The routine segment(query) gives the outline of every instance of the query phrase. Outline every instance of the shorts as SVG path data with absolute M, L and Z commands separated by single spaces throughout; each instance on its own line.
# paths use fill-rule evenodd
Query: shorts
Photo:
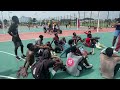
M 15 47 L 23 46 L 22 42 L 20 41 L 16 42 L 13 42 Z
M 31 59 L 29 65 L 32 66 L 34 62 L 34 58 L 32 61 Z
M 114 36 L 118 36 L 120 34 L 120 30 L 116 30 L 115 29 Z
M 19 46 L 18 47 L 23 45 L 21 40 L 19 36 L 17 37 L 12 37 L 12 40 L 15 46 Z
M 15 47 L 23 46 L 22 42 L 20 38 L 13 38 L 12 40 L 13 42 Z

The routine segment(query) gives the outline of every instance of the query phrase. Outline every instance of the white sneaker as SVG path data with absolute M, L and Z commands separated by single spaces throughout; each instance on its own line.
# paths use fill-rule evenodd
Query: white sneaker
M 114 49 L 116 48 L 112 46 L 111 48 Z
M 85 67 L 88 69 L 93 67 L 93 65 L 91 64 L 88 66 Z
M 92 52 L 92 56 L 93 55 L 96 53 Z
M 85 63 L 82 64 L 88 69 L 93 67 L 93 65 L 91 63 L 88 67 Z
M 31 68 L 33 66 L 30 66 L 30 70 Z
M 118 52 L 114 50 L 113 53 L 118 53 Z
M 102 47 L 101 47 L 97 44 L 95 44 L 96 48 L 98 49 L 102 49 Z

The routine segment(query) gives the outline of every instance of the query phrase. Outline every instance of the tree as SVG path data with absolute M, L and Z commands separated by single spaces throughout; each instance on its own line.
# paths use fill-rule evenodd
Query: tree
M 8 24 L 8 20 L 4 19 L 3 21 L 5 26 L 6 25 Z
M 33 20 L 30 16 L 29 21 L 29 22 L 27 23 L 32 24 Z
M 37 22 L 36 18 L 33 18 L 33 21 L 34 23 Z

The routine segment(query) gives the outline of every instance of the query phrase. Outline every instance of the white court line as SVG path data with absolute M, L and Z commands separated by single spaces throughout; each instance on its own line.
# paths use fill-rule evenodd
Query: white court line
M 15 57 L 16 55 L 3 51 L 0 51 L 2 53 L 4 53 Z M 21 60 L 26 61 L 22 58 L 19 59 L 23 59 Z
M 6 76 L 0 75 L 0 77 L 1 77 L 9 79 L 18 79 L 13 77 L 7 76 Z M 2 53 L 7 54 L 13 56 L 17 56 L 15 55 L 4 51 L 0 51 Z M 24 62 L 25 60 L 21 58 Z
M 13 77 L 7 76 L 0 75 L 0 77 L 8 79 L 18 79 Z

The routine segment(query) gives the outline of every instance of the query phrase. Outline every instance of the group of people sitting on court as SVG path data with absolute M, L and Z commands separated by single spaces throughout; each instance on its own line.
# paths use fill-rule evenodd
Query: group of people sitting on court
M 23 67 L 20 67 L 20 68 L 17 73 L 18 78 L 19 77 L 21 76 L 26 77 L 28 74 L 28 69 L 30 66 L 32 73 L 33 77 L 36 79 L 52 79 L 55 74 L 56 74 L 58 70 L 61 70 L 68 73 L 73 76 L 80 76 L 82 70 L 87 69 L 89 69 L 93 67 L 93 65 L 88 63 L 88 55 L 90 55 L 94 54 L 94 48 L 102 49 L 106 47 L 105 46 L 100 44 L 98 40 L 99 39 L 101 38 L 97 37 L 92 37 L 91 31 L 86 32 L 84 33 L 88 35 L 87 36 L 85 39 L 83 39 L 74 32 L 73 35 L 73 36 L 70 40 L 66 41 L 65 37 L 63 37 L 60 39 L 57 33 L 53 34 L 55 35 L 51 43 L 49 40 L 46 44 L 43 44 L 43 40 L 44 36 L 42 35 L 40 35 L 38 39 L 35 40 L 35 44 L 31 43 L 30 42 L 27 46 L 28 49 L 26 55 L 26 60 Z M 102 50 L 100 56 L 100 67 L 101 75 L 106 78 L 113 78 L 120 66 L 120 64 L 118 64 L 116 63 L 120 61 L 120 57 L 117 55 L 113 54 L 113 50 L 112 48 L 109 48 Z M 92 48 L 92 51 L 90 52 L 86 51 L 81 44 L 81 46 L 77 46 L 79 42 L 88 47 Z M 61 58 L 63 55 L 64 53 L 66 58 L 67 56 L 66 63 L 63 63 L 62 59 Z M 53 49 L 52 44 L 54 42 L 55 47 Z M 60 56 L 59 56 L 55 53 L 61 53 Z
M 44 34 L 45 33 L 47 33 L 48 31 L 49 34 L 56 33 L 56 32 L 60 34 L 62 34 L 62 30 L 61 30 L 59 25 L 55 23 L 48 23 L 48 25 L 43 25 Z
M 27 77 L 28 75 L 28 70 L 30 67 L 33 77 L 36 79 L 51 79 L 56 74 L 58 70 L 61 70 L 68 73 L 73 76 L 80 76 L 82 70 L 87 69 L 89 69 L 93 67 L 93 65 L 88 63 L 89 55 L 93 55 L 94 53 L 94 48 L 103 49 L 100 54 L 100 70 L 102 77 L 110 79 L 114 77 L 119 69 L 120 65 L 119 63 L 120 59 L 120 56 L 114 54 L 113 49 L 108 47 L 109 48 L 105 48 L 105 46 L 100 44 L 101 43 L 97 40 L 101 39 L 98 37 L 93 37 L 90 31 L 84 33 L 88 35 L 87 36 L 85 39 L 83 39 L 74 32 L 73 35 L 73 36 L 70 40 L 66 41 L 65 37 L 64 36 L 61 40 L 56 32 L 54 35 L 55 35 L 51 43 L 49 40 L 48 42 L 44 44 L 43 42 L 44 36 L 42 35 L 38 36 L 40 37 L 36 39 L 34 44 L 32 43 L 27 44 L 27 50 L 28 48 L 26 55 L 24 55 L 23 48 L 24 47 L 21 40 L 19 36 L 18 29 L 19 20 L 17 16 L 13 16 L 12 19 L 12 23 L 8 31 L 9 35 L 13 36 L 12 37 L 12 40 L 15 46 L 15 50 L 14 50 L 16 57 L 17 60 L 21 60 L 20 59 L 17 53 L 18 47 L 21 47 L 21 50 L 22 58 L 25 58 L 25 62 L 23 66 L 18 70 L 17 75 L 19 78 L 20 76 Z M 116 40 L 119 34 L 119 36 L 117 46 L 115 50 L 117 49 L 117 52 L 120 48 L 120 22 L 118 22 L 117 26 L 115 25 L 116 26 L 115 35 L 113 41 L 113 47 L 114 45 Z M 92 50 L 91 52 L 86 51 L 83 47 L 82 45 L 83 45 L 93 49 Z M 61 58 L 62 57 L 65 52 L 65 57 L 67 57 L 66 61 L 65 62 L 64 64 Z M 80 46 L 78 46 L 79 44 L 80 41 L 83 44 Z M 60 58 L 57 54 L 57 53 L 61 53 L 60 56 Z M 55 47 L 52 46 L 52 43 L 54 42 Z

